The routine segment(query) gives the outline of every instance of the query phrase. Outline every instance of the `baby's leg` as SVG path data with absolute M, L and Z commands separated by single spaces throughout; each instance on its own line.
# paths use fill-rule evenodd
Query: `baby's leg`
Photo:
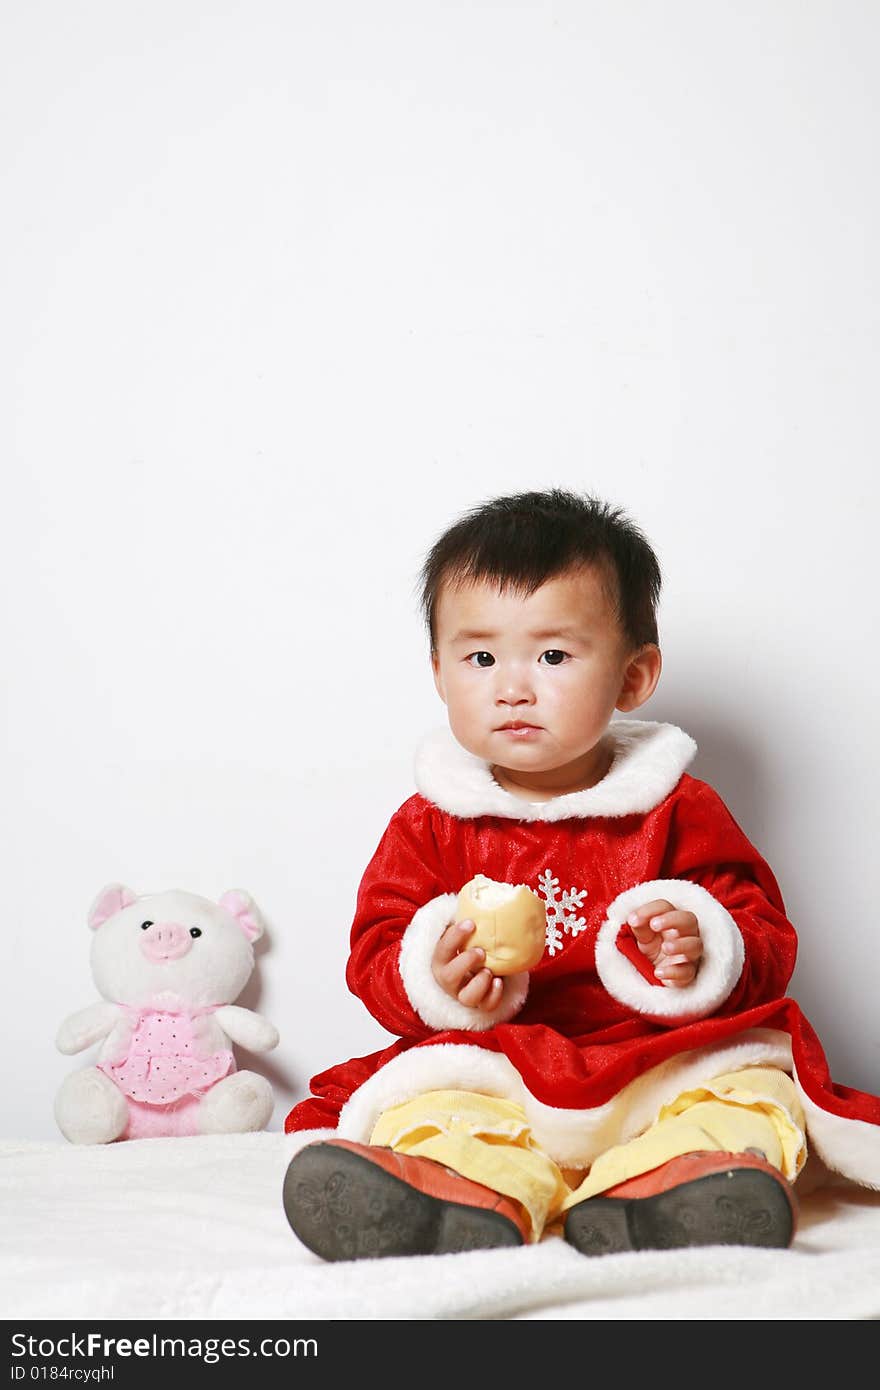
M 309 1248 L 328 1260 L 413 1254 L 448 1253 L 522 1243 L 539 1237 L 552 1202 L 568 1191 L 555 1165 L 532 1147 L 522 1108 L 471 1092 L 430 1092 L 380 1115 L 368 1145 L 337 1138 L 307 1145 L 290 1161 L 284 1183 L 284 1208 L 292 1229 Z
M 642 1134 L 605 1152 L 596 1160 L 587 1176 L 563 1202 L 566 1238 L 585 1253 L 603 1253 L 613 1250 L 711 1244 L 789 1245 L 796 1224 L 796 1203 L 789 1185 L 801 1170 L 806 1159 L 805 1122 L 794 1086 L 787 1074 L 776 1069 L 755 1067 L 724 1075 L 681 1095 L 662 1109 L 657 1120 Z
M 420 1156 L 438 1161 L 461 1175 L 509 1197 L 521 1208 L 532 1242 L 540 1239 L 550 1215 L 558 1210 L 569 1189 L 558 1166 L 534 1143 L 523 1107 L 514 1101 L 466 1091 L 433 1091 L 384 1112 L 374 1128 L 370 1143 L 391 1146 L 396 1152 Z

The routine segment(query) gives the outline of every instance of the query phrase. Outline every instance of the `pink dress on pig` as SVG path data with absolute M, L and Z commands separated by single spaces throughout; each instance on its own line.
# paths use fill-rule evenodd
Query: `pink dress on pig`
M 131 1023 L 132 1030 L 125 1055 L 99 1062 L 98 1066 L 125 1094 L 129 1102 L 129 1124 L 122 1137 L 126 1139 L 159 1135 L 191 1135 L 197 1133 L 196 1114 L 202 1097 L 213 1085 L 236 1069 L 233 1053 L 229 1048 L 205 1053 L 201 1048 L 197 1020 L 215 1011 L 218 1005 L 178 1012 L 121 1006 Z

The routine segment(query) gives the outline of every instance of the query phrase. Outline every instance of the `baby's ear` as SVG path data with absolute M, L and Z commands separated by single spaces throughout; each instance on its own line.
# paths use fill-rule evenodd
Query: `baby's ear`
M 137 900 L 137 895 L 130 889 L 124 885 L 117 883 L 112 883 L 105 886 L 93 901 L 88 913 L 88 926 L 94 931 L 109 918 Z
M 445 689 L 440 668 L 439 656 L 436 652 L 432 652 L 431 657 L 431 664 L 433 680 L 437 692 L 444 704 L 446 703 Z
M 234 889 L 225 891 L 219 900 L 219 905 L 227 910 L 234 918 L 250 941 L 255 941 L 263 935 L 264 925 L 262 918 L 251 896 L 243 890 Z
M 660 677 L 662 662 L 661 654 L 658 645 L 648 642 L 634 654 L 627 667 L 624 680 L 615 707 L 622 712 L 631 712 L 646 703 L 655 690 Z

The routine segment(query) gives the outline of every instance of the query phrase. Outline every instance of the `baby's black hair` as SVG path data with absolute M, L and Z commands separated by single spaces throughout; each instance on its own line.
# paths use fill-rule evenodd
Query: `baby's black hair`
M 547 580 L 576 569 L 595 566 L 614 581 L 611 593 L 623 635 L 634 650 L 649 642 L 659 645 L 656 611 L 661 587 L 661 570 L 656 556 L 646 537 L 624 511 L 593 496 L 555 488 L 503 496 L 475 505 L 444 531 L 431 548 L 419 573 L 418 598 L 427 628 L 432 654 L 436 649 L 436 608 L 443 584 L 495 580 L 502 591 L 509 587 L 528 596 Z

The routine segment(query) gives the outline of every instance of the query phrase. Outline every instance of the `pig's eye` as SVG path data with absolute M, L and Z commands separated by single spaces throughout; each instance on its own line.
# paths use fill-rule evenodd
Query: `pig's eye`
M 202 933 L 201 929 L 197 927 L 190 928 L 190 935 L 193 939 L 200 937 Z
M 150 928 L 154 923 L 150 921 L 144 921 L 141 925 L 141 930 L 146 930 Z

